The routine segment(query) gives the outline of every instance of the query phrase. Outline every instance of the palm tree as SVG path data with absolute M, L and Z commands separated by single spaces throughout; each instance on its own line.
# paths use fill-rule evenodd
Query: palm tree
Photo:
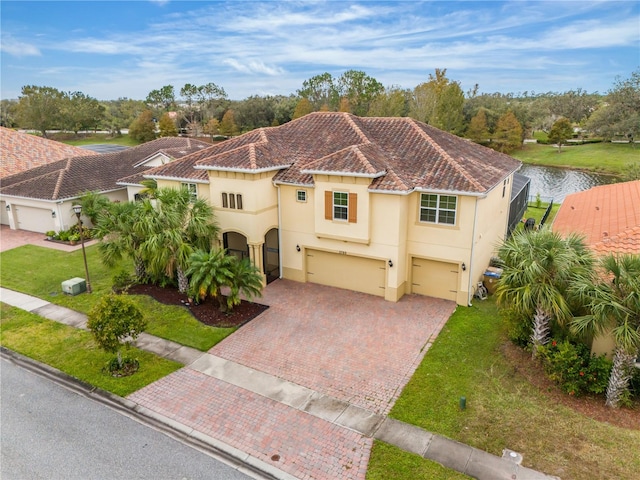
M 221 288 L 228 285 L 232 282 L 233 272 L 232 261 L 233 257 L 227 255 L 225 249 L 214 249 L 207 251 L 201 250 L 197 250 L 190 255 L 189 262 L 189 267 L 186 273 L 190 278 L 190 288 L 196 301 L 202 301 L 208 296 L 213 296 L 218 300 L 221 311 L 226 311 L 227 305 L 224 300 L 221 292 Z
M 155 209 L 143 220 L 142 229 L 145 239 L 141 247 L 148 268 L 151 273 L 157 276 L 163 275 L 169 278 L 177 277 L 179 292 L 187 293 L 189 283 L 186 271 L 190 255 L 197 249 L 209 250 L 217 237 L 219 229 L 214 220 L 213 209 L 207 202 L 201 199 L 193 199 L 190 193 L 185 189 L 173 189 L 161 188 L 155 191 Z M 152 203 L 147 198 L 142 203 Z
M 229 311 L 241 303 L 241 299 L 240 295 L 244 295 L 250 302 L 254 296 L 262 296 L 262 291 L 263 285 L 262 280 L 262 276 L 259 269 L 251 263 L 249 259 L 245 258 L 241 260 L 234 256 L 231 262 L 231 280 L 229 284 L 230 292 L 227 298 L 227 307 Z
M 108 266 L 112 266 L 125 256 L 131 257 L 134 263 L 135 276 L 140 282 L 146 278 L 147 272 L 140 248 L 144 240 L 144 234 L 139 228 L 140 220 L 145 214 L 145 205 L 131 202 L 124 202 L 120 203 L 111 203 L 108 208 L 98 212 L 93 236 L 101 240 L 98 247 L 103 263 Z
M 640 352 L 640 255 L 632 255 L 628 254 L 616 256 L 610 254 L 600 259 L 598 266 L 591 275 L 583 275 L 576 279 L 570 291 L 588 307 L 590 313 L 576 318 L 571 322 L 571 328 L 576 333 L 598 334 L 609 333 L 613 336 L 615 347 L 613 365 L 606 394 L 606 405 L 614 408 L 619 405 L 622 395 L 628 388 L 632 376 L 634 360 Z
M 571 305 L 564 295 L 572 277 L 588 269 L 592 266 L 592 256 L 581 237 L 572 235 L 564 239 L 557 233 L 545 229 L 540 231 L 518 231 L 499 247 L 498 255 L 503 264 L 503 272 L 496 287 L 496 297 L 499 305 L 512 307 L 515 311 L 524 316 L 533 315 L 533 327 L 531 337 L 534 359 L 537 355 L 538 347 L 547 343 L 550 331 L 551 323 L 554 319 L 561 324 L 571 318 L 572 312 Z

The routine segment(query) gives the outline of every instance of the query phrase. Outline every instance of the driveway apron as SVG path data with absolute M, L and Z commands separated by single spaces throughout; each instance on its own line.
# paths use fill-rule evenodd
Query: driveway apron
M 398 303 L 387 302 L 380 298 L 345 290 L 278 279 L 266 287 L 263 298 L 256 300 L 271 306 L 268 310 L 210 350 L 211 354 L 269 374 L 378 414 L 387 414 L 434 339 L 456 307 L 453 302 L 406 294 Z M 130 395 L 130 400 L 238 449 L 297 479 L 364 479 L 373 440 L 360 433 L 207 375 L 188 366 Z

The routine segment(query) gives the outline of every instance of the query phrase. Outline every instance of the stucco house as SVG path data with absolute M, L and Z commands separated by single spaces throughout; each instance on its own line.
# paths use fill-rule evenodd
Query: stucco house
M 117 152 L 101 154 L 82 150 L 83 155 L 70 157 L 55 161 L 3 178 L 0 188 L 0 223 L 11 228 L 41 232 L 66 230 L 77 221 L 71 205 L 87 191 L 96 191 L 106 196 L 112 201 L 128 201 L 128 187 L 116 184 L 118 180 L 124 177 L 136 174 L 186 155 L 210 147 L 209 143 L 181 137 L 159 138 L 139 146 Z M 12 153 L 17 158 L 26 155 L 34 155 L 33 151 L 22 152 L 21 147 Z M 46 141 L 55 149 L 57 142 Z M 19 135 L 29 136 L 15 132 Z
M 611 253 L 640 254 L 640 180 L 632 181 L 594 187 L 588 190 L 567 195 L 554 220 L 552 230 L 562 234 L 577 233 L 584 235 L 587 244 L 597 256 Z M 600 335 L 593 339 L 592 352 L 596 354 L 609 354 L 613 351 L 614 343 L 610 335 Z
M 449 299 L 461 305 L 468 305 L 497 246 L 507 235 L 513 177 L 521 162 L 510 157 L 409 118 L 371 118 L 336 112 L 316 112 L 278 127 L 260 128 L 142 173 L 142 177 L 155 179 L 161 188 L 181 185 L 212 204 L 222 231 L 222 244 L 233 254 L 250 258 L 266 277 L 278 277 L 351 289 L 397 301 L 407 292 Z M 132 176 L 119 182 L 129 189 L 129 198 L 134 198 L 139 180 Z

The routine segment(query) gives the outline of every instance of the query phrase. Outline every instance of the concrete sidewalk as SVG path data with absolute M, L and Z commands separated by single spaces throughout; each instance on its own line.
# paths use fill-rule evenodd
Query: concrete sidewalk
M 356 433 L 367 439 L 377 439 L 418 455 L 475 478 L 490 480 L 537 480 L 557 478 L 521 466 L 522 457 L 518 453 L 507 450 L 499 457 L 424 430 L 418 427 L 395 420 L 299 385 L 222 358 L 147 334 L 142 334 L 137 341 L 137 347 L 189 366 L 189 370 L 275 402 L 285 408 L 299 412 L 297 416 L 306 415 L 338 428 Z M 264 473 L 270 478 L 293 479 L 298 477 L 210 435 L 203 429 L 194 428 L 151 409 L 144 402 L 144 392 L 137 396 L 137 391 L 127 399 L 119 399 L 127 408 L 161 422 L 165 425 L 206 444 Z M 86 328 L 86 316 L 72 310 L 49 303 L 40 299 L 6 289 L 0 287 L 0 301 L 37 314 L 43 317 L 78 328 Z

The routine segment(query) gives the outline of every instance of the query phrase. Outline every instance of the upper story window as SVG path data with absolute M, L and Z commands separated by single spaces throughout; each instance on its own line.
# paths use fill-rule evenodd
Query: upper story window
M 236 209 L 243 210 L 243 202 L 241 194 L 237 194 L 222 192 L 222 207 L 225 208 Z
M 194 183 L 181 183 L 181 187 L 187 189 L 191 196 L 191 202 L 194 202 L 197 198 L 197 185 Z
M 297 190 L 296 194 L 298 203 L 299 202 L 306 202 L 307 200 L 307 192 L 304 190 Z
M 349 207 L 348 202 L 348 192 L 333 192 L 333 220 L 347 220 Z
M 357 195 L 358 194 L 340 191 L 325 191 L 325 220 L 331 220 L 346 221 L 350 223 L 357 223 Z
M 456 196 L 432 194 L 421 194 L 420 207 L 420 221 L 424 222 L 451 225 L 455 225 L 456 221 L 457 200 Z

